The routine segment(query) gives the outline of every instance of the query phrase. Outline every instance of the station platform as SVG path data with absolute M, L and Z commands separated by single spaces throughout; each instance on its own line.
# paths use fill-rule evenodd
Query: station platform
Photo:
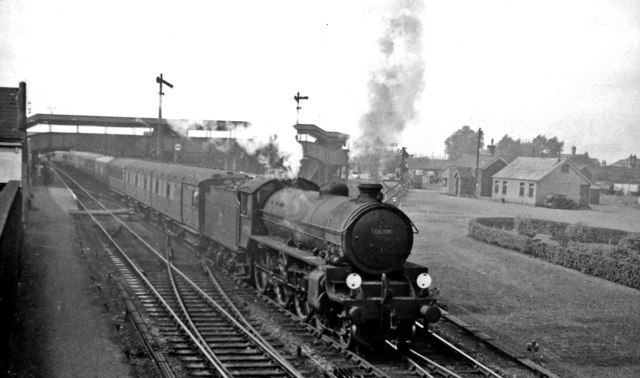
M 113 310 L 109 311 L 103 299 L 102 289 L 89 269 L 77 236 L 75 222 L 70 212 L 78 209 L 73 198 L 67 189 L 54 184 L 50 186 L 32 186 L 31 206 L 26 215 L 25 235 L 14 329 L 11 339 L 11 370 L 5 374 L 10 377 L 134 377 L 132 369 L 118 334 L 118 327 L 114 326 Z

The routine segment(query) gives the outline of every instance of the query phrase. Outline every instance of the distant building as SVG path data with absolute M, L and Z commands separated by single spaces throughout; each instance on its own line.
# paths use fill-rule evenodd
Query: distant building
M 580 206 L 587 206 L 589 202 L 591 182 L 585 175 L 566 159 L 519 157 L 493 176 L 493 186 L 492 197 L 505 201 L 533 205 L 544 203 L 546 195 L 561 194 L 574 201 Z
M 441 182 L 443 171 L 447 168 L 451 161 L 437 159 L 417 158 L 410 158 L 409 163 L 413 176 L 414 185 L 421 187 L 427 186 L 430 184 L 436 184 Z
M 637 155 L 630 155 L 629 157 L 625 159 L 619 160 L 609 166 L 615 167 L 619 167 L 631 169 L 640 169 L 640 164 L 637 159 Z
M 463 156 L 451 164 L 442 174 L 443 180 L 442 193 L 454 196 L 485 196 L 490 197 L 491 193 L 492 175 L 504 168 L 508 164 L 503 158 L 487 155 L 480 155 L 477 167 L 477 173 L 478 177 L 476 177 L 476 163 L 477 157 L 469 154 Z M 477 181 L 481 184 L 476 186 Z

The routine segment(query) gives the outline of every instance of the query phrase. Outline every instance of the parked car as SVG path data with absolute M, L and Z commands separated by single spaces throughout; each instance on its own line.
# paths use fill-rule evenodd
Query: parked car
M 557 209 L 575 209 L 578 207 L 575 201 L 568 198 L 562 194 L 549 194 L 545 196 L 544 206 L 547 207 Z

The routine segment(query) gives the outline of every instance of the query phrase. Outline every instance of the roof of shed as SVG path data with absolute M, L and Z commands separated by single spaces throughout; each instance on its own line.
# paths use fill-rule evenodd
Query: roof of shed
M 460 178 L 471 178 L 475 177 L 474 175 L 474 171 L 469 167 L 455 167 L 453 168 L 457 171 Z
M 559 160 L 556 158 L 545 158 L 519 157 L 512 162 L 497 173 L 493 175 L 494 178 L 513 179 L 536 181 L 540 180 L 560 165 L 567 164 L 579 175 L 587 181 L 589 181 L 578 169 L 566 160 Z

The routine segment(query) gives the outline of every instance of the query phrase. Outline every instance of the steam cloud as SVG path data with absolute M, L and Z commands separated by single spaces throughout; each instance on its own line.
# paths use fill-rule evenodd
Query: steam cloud
M 424 62 L 422 56 L 422 26 L 419 13 L 423 10 L 422 0 L 405 0 L 395 4 L 386 24 L 386 28 L 379 42 L 381 58 L 379 67 L 372 74 L 368 84 L 369 94 L 369 110 L 361 117 L 360 125 L 361 135 L 354 144 L 354 156 L 374 156 L 371 169 L 380 169 L 383 164 L 380 153 L 384 146 L 398 142 L 407 124 L 416 119 L 418 114 L 415 105 L 424 87 Z

